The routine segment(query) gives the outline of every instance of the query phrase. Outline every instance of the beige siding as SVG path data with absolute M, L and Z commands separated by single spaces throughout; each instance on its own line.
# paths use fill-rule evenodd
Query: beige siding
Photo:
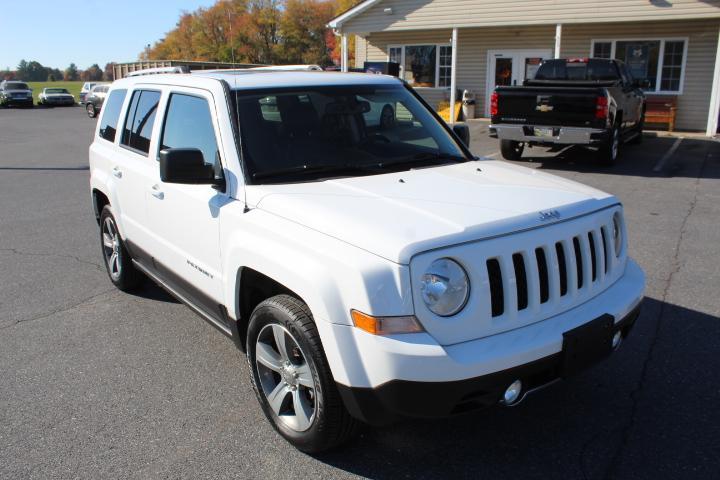
M 630 38 L 651 39 L 667 37 L 687 38 L 688 43 L 683 92 L 678 96 L 677 129 L 705 130 L 707 122 L 716 51 L 720 26 L 720 20 L 704 21 L 654 22 L 645 22 L 640 24 L 626 23 L 610 25 L 598 25 L 566 26 L 563 30 L 561 52 L 562 56 L 591 56 L 590 47 L 592 39 L 623 39 Z
M 444 28 L 448 26 L 467 27 L 477 27 L 511 25 L 533 25 L 553 23 L 567 24 L 593 22 L 611 23 L 620 20 L 627 21 L 675 20 L 720 17 L 720 0 L 683 0 L 661 1 L 639 0 L 510 0 L 498 1 L 476 0 L 384 0 L 343 23 L 341 27 L 346 32 L 369 32 Z M 388 8 L 392 9 L 392 14 L 385 13 Z
M 591 39 L 607 39 L 681 37 L 688 39 L 688 45 L 683 94 L 678 97 L 677 129 L 704 130 L 706 126 L 720 19 L 699 21 L 656 22 L 574 25 L 566 25 L 563 29 L 561 56 L 590 56 Z M 476 93 L 478 102 L 476 114 L 481 116 L 485 110 L 486 88 L 486 77 L 488 50 L 513 49 L 554 49 L 555 26 L 531 26 L 527 27 L 478 28 L 460 29 L 458 37 L 458 58 L 457 85 L 460 90 L 469 89 Z M 449 43 L 451 34 L 451 29 L 435 30 L 372 33 L 366 36 L 367 59 L 373 61 L 386 61 L 388 44 Z M 433 106 L 448 96 L 449 89 L 417 88 L 418 92 Z

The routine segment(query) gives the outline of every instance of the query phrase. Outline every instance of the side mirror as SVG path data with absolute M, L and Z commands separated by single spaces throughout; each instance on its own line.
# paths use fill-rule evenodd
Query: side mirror
M 224 188 L 224 178 L 216 178 L 214 166 L 205 163 L 203 154 L 199 149 L 193 148 L 173 148 L 160 151 L 160 176 L 162 181 L 166 183 L 189 184 L 206 184 Z
M 452 128 L 454 133 L 457 135 L 466 147 L 469 147 L 470 141 L 470 133 L 469 128 L 467 124 L 454 124 Z

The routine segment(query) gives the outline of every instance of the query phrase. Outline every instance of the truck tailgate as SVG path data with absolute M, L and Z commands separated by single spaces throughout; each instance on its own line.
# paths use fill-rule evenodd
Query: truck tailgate
M 496 91 L 498 95 L 498 114 L 492 118 L 494 123 L 558 126 L 591 127 L 599 127 L 604 125 L 604 120 L 599 120 L 595 118 L 597 96 L 604 96 L 604 90 L 600 88 L 535 87 L 498 87 Z

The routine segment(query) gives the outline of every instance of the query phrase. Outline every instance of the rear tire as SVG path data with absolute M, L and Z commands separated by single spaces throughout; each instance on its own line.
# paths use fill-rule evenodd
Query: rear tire
M 277 295 L 260 303 L 252 313 L 248 329 L 247 346 L 247 359 L 251 374 L 253 388 L 264 413 L 277 432 L 298 449 L 310 453 L 318 453 L 341 445 L 354 436 L 360 424 L 347 412 L 335 384 L 310 310 L 303 302 L 289 295 Z
M 136 269 L 120 235 L 113 215 L 110 207 L 106 205 L 102 211 L 100 219 L 100 242 L 105 266 L 111 281 L 117 288 L 123 291 L 131 291 L 139 286 L 143 278 L 141 273 Z
M 95 118 L 97 114 L 97 112 L 94 105 L 91 103 L 87 103 L 86 105 L 86 109 L 87 115 L 91 118 Z
M 501 140 L 500 144 L 501 148 L 501 153 L 503 157 L 507 160 L 511 160 L 515 161 L 521 159 L 524 148 L 524 143 L 516 141 L 508 140 Z
M 615 124 L 612 128 L 610 135 L 610 137 L 607 142 L 599 148 L 598 154 L 600 163 L 606 166 L 612 166 L 616 164 L 620 153 L 620 130 L 619 125 Z

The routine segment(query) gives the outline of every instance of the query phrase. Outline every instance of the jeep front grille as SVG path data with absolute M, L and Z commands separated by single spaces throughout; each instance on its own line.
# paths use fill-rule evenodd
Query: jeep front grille
M 607 260 L 612 253 L 607 250 L 611 244 L 608 237 L 609 225 L 605 225 L 574 236 L 513 253 L 509 257 L 503 256 L 491 258 L 486 261 L 488 296 L 490 301 L 492 318 L 521 312 L 527 309 L 540 310 L 546 304 L 554 304 L 569 296 L 573 298 L 590 290 L 601 288 L 612 267 L 612 262 Z

